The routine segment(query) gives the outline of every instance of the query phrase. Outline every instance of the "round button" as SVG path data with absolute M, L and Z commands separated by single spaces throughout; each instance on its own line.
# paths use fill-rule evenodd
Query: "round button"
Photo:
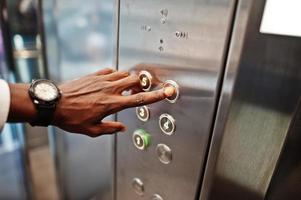
M 132 182 L 132 187 L 136 194 L 140 195 L 141 197 L 144 193 L 144 185 L 142 181 L 138 178 L 134 178 Z
M 166 80 L 163 86 L 166 87 L 171 86 L 175 88 L 175 92 L 173 96 L 169 97 L 165 99 L 171 103 L 175 103 L 179 97 L 179 86 L 175 81 L 171 80 L 167 80 L 167 82 Z
M 140 120 L 145 122 L 148 121 L 148 120 L 150 116 L 149 108 L 146 106 L 140 106 L 142 107 L 137 107 L 136 110 L 136 114 L 137 116 Z
M 144 70 L 140 72 L 138 76 L 140 81 L 140 85 L 141 85 L 143 91 L 149 91 L 151 89 L 152 83 L 152 76 L 148 71 L 144 71 Z
M 175 122 L 175 120 L 171 115 L 167 114 L 162 114 L 159 118 L 159 124 L 160 128 L 164 133 L 168 135 L 172 135 L 175 131 L 176 127 Z
M 132 139 L 135 146 L 137 148 L 140 150 L 144 150 L 150 145 L 151 141 L 151 137 L 146 131 L 142 129 L 140 129 L 136 130 L 133 134 Z
M 156 148 L 157 155 L 160 161 L 164 164 L 169 164 L 172 160 L 172 152 L 171 150 L 167 145 L 163 144 L 158 144 Z
M 156 194 L 154 194 L 151 198 L 151 200 L 163 200 L 163 199 L 160 195 Z

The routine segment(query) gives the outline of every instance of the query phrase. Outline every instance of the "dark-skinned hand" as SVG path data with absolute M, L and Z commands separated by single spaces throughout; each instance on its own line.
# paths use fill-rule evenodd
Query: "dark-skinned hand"
M 167 87 L 156 91 L 146 92 L 142 92 L 126 96 L 122 95 L 124 91 L 139 87 L 139 80 L 137 75 L 131 75 L 127 72 L 115 71 L 111 69 L 105 69 L 95 73 L 61 85 L 59 87 L 62 92 L 62 96 L 55 113 L 53 123 L 56 126 L 70 132 L 81 133 L 93 137 L 95 137 L 106 134 L 110 134 L 125 130 L 125 125 L 119 122 L 111 121 L 102 121 L 105 117 L 127 108 L 150 104 L 164 99 L 167 97 L 172 96 L 175 91 L 173 87 Z

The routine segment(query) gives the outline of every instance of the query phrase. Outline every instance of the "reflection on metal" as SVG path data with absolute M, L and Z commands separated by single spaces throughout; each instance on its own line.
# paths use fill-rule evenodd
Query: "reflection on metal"
M 14 51 L 14 58 L 17 59 L 26 59 L 33 58 L 38 59 L 40 55 L 40 51 L 36 50 L 17 50 L 19 51 Z
M 168 164 L 171 163 L 172 159 L 172 151 L 167 145 L 163 144 L 158 144 L 156 148 L 156 152 L 159 160 L 164 164 Z
M 120 2 L 119 69 L 130 71 L 137 74 L 142 71 L 148 71 L 153 77 L 151 90 L 161 88 L 166 80 L 174 80 L 181 88 L 181 98 L 172 104 L 168 100 L 149 105 L 152 116 L 147 122 L 141 122 L 136 116 L 135 109 L 129 109 L 118 113 L 118 119 L 127 125 L 127 133 L 117 135 L 117 147 L 116 200 L 128 200 L 137 199 L 137 195 L 131 191 L 131 182 L 134 177 L 138 177 L 145 181 L 145 199 L 149 199 L 156 193 L 167 199 L 180 200 L 197 198 L 207 146 L 219 87 L 219 79 L 223 72 L 224 58 L 227 51 L 227 42 L 235 4 L 235 0 L 212 1 L 202 0 L 198 1 L 190 0 L 168 0 L 159 2 L 143 0 L 138 1 L 124 0 Z M 132 143 L 131 133 L 138 128 L 143 128 L 152 135 L 152 144 L 144 151 L 138 151 Z M 175 119 L 177 124 L 176 134 L 172 134 L 173 130 L 169 130 L 169 123 L 162 124 L 162 129 L 166 128 L 168 135 L 163 134 L 158 123 L 160 115 L 167 113 Z M 149 32 L 140 28 L 146 25 L 152 28 Z M 158 144 L 165 144 L 164 148 L 159 148 L 156 155 L 156 148 Z
M 11 42 L 13 49 L 13 53 L 15 66 L 14 71 L 17 81 L 24 82 L 29 82 L 33 79 L 42 78 L 47 78 L 46 57 L 42 52 L 44 52 L 45 48 L 43 41 L 41 41 L 43 33 L 42 23 L 40 22 L 41 18 L 40 6 L 41 2 L 39 1 L 35 2 L 35 0 L 29 0 L 26 2 L 26 6 L 24 6 L 25 2 L 25 1 L 13 0 L 7 1 L 8 5 L 8 12 L 9 24 L 11 37 Z
M 138 178 L 134 178 L 132 182 L 132 187 L 136 194 L 141 196 L 145 193 L 143 192 L 145 191 L 143 182 Z
M 277 162 L 283 167 L 280 157 L 287 135 L 288 130 L 300 97 L 301 86 L 300 38 L 282 37 L 263 34 L 259 32 L 265 1 L 256 0 L 252 1 L 246 0 L 239 1 L 229 53 L 219 106 L 213 133 L 200 199 L 205 200 L 210 199 L 214 200 L 225 199 L 248 199 L 252 200 L 267 199 L 295 199 L 276 195 L 284 192 L 285 188 L 281 187 L 284 178 L 272 178 L 274 173 L 277 177 Z M 271 179 L 275 187 L 270 188 L 269 192 L 271 196 L 267 195 L 267 191 L 271 184 Z M 282 174 L 290 168 L 282 168 Z M 286 153 L 287 158 L 291 155 Z

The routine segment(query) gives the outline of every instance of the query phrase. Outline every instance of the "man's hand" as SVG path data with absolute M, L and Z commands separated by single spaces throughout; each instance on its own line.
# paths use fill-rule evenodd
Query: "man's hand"
M 63 94 L 61 99 L 58 105 L 54 116 L 53 125 L 57 126 L 67 131 L 85 134 L 94 137 L 105 134 L 111 134 L 116 132 L 125 130 L 125 125 L 119 122 L 109 121 L 102 121 L 104 117 L 130 107 L 134 107 L 152 103 L 165 99 L 167 97 L 172 96 L 175 91 L 173 87 L 163 88 L 156 91 L 139 93 L 127 96 L 122 95 L 123 91 L 139 87 L 139 78 L 135 75 L 131 75 L 127 72 L 121 72 L 110 69 L 105 69 L 95 73 L 73 81 L 63 84 L 59 87 Z

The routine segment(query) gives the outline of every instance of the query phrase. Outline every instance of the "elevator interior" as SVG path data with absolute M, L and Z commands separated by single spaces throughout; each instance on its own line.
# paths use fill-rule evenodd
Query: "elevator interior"
M 152 91 L 164 85 L 173 85 L 178 93 L 165 101 L 145 106 L 128 109 L 109 117 L 127 124 L 127 133 L 93 139 L 80 135 L 68 134 L 57 128 L 49 128 L 61 199 L 142 200 L 171 200 L 268 199 L 300 199 L 300 166 L 299 106 L 301 79 L 301 38 L 295 35 L 272 33 L 261 31 L 261 27 L 266 4 L 276 0 L 181 0 L 115 0 L 85 0 L 44 0 L 43 5 L 43 14 L 48 78 L 61 82 L 87 74 L 108 66 L 115 66 L 119 70 L 129 71 L 138 75 L 143 91 Z

